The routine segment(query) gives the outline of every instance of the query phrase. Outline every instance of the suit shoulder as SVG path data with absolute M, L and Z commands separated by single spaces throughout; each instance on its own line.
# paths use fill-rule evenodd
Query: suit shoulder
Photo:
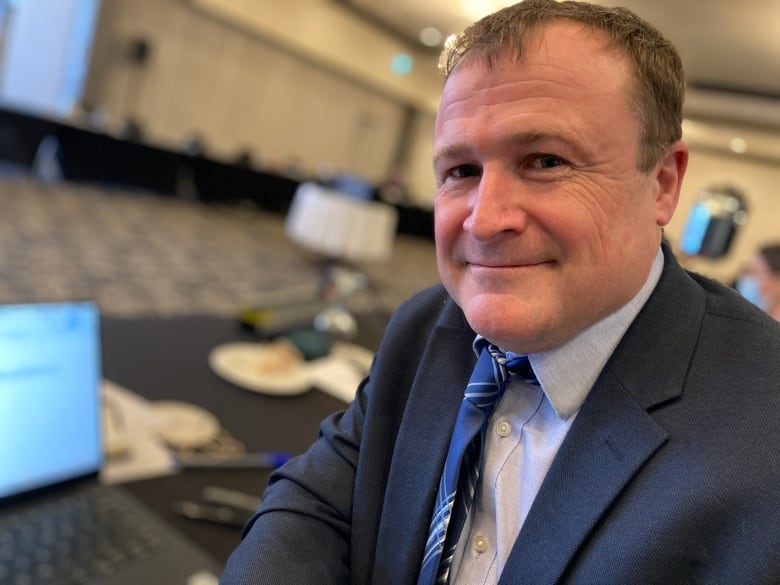
M 780 392 L 780 323 L 746 300 L 736 291 L 715 281 L 696 275 L 695 279 L 705 290 L 707 299 L 701 333 L 697 343 L 700 356 L 704 356 L 709 368 L 720 371 L 722 377 L 734 377 L 733 385 L 741 385 L 747 379 L 750 383 L 741 389 L 743 394 L 771 396 L 775 409 L 779 406 Z M 727 372 L 721 369 L 723 363 L 728 363 Z
M 412 335 L 416 337 L 425 336 L 437 326 L 441 325 L 460 328 L 468 326 L 462 312 L 449 295 L 443 285 L 437 284 L 420 291 L 399 305 L 392 315 L 388 324 L 385 337 L 393 337 L 399 335 Z
M 441 282 L 419 291 L 399 305 L 399 311 L 419 306 L 429 307 L 442 306 L 452 300 Z
M 400 320 L 438 317 L 449 305 L 454 305 L 454 303 L 442 284 L 437 284 L 418 292 L 398 306 L 393 315 L 391 321 Z
M 716 281 L 695 273 L 689 274 L 702 288 L 706 294 L 706 315 L 732 322 L 734 327 L 755 327 L 758 334 L 761 329 L 769 338 L 774 337 L 780 340 L 780 323 L 769 316 L 763 311 L 742 297 L 737 291 Z

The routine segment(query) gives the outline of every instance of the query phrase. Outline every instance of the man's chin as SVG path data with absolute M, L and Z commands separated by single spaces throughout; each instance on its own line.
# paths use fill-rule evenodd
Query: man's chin
M 545 333 L 549 329 L 541 323 L 542 312 L 517 297 L 497 294 L 482 294 L 473 297 L 461 305 L 467 320 L 472 329 L 503 349 L 526 353 L 539 350 L 544 344 Z

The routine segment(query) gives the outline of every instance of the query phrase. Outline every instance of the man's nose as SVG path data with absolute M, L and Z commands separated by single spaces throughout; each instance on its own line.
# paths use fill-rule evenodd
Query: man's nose
M 523 208 L 519 182 L 500 171 L 484 170 L 478 185 L 471 196 L 469 214 L 464 220 L 463 229 L 478 239 L 488 239 L 502 232 L 509 231 L 522 231 L 525 227 L 528 218 Z

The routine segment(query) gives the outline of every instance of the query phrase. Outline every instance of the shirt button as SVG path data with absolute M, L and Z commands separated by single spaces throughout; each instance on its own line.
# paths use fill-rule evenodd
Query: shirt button
M 488 549 L 488 538 L 482 535 L 479 535 L 474 538 L 473 545 L 474 550 L 479 553 L 485 553 Z
M 502 437 L 508 437 L 511 433 L 511 427 L 510 423 L 504 420 L 505 421 L 500 421 L 497 425 L 496 430 L 497 434 Z

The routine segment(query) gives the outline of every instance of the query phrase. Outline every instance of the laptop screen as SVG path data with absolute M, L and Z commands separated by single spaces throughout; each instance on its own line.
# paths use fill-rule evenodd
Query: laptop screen
M 90 301 L 0 305 L 0 499 L 98 471 L 102 462 L 102 440 L 100 390 L 101 371 L 100 366 L 99 315 L 97 305 Z

